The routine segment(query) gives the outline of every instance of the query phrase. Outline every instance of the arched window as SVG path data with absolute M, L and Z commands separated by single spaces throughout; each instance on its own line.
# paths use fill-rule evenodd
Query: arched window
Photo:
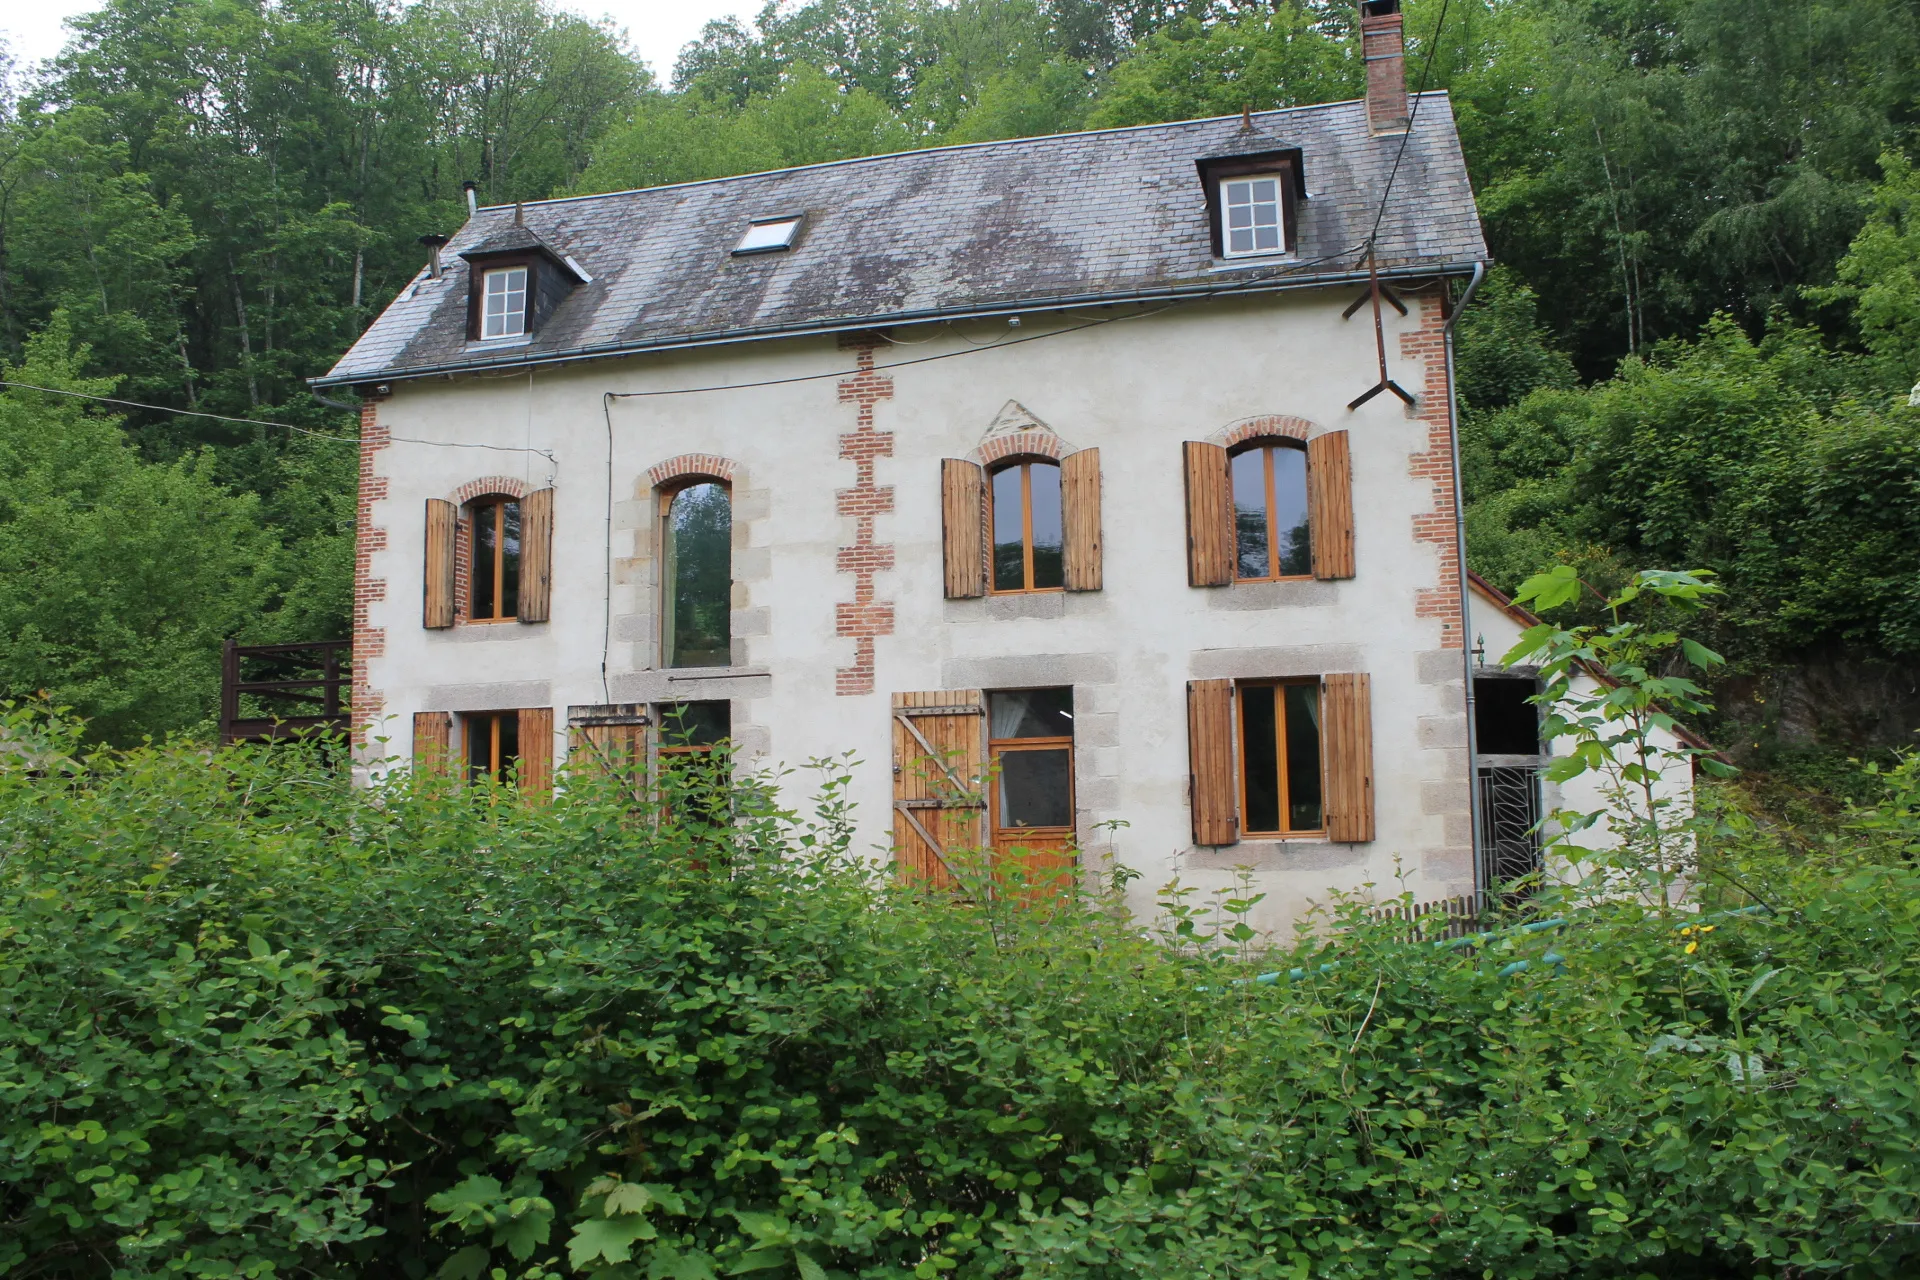
M 730 666 L 731 554 L 731 514 L 729 486 L 717 481 L 700 480 L 662 495 L 663 540 L 662 663 L 668 667 Z
M 990 474 L 990 526 L 992 533 L 992 590 L 996 592 L 1023 592 L 1064 589 L 1064 535 L 1060 465 L 1052 461 L 1030 460 L 1011 463 Z
M 1258 441 L 1230 455 L 1230 476 L 1235 515 L 1235 578 L 1242 581 L 1264 581 L 1309 577 L 1313 575 L 1307 477 L 1307 450 L 1292 442 Z
M 469 620 L 476 622 L 513 620 L 519 615 L 522 544 L 522 503 L 506 496 L 478 499 L 470 505 L 471 529 Z

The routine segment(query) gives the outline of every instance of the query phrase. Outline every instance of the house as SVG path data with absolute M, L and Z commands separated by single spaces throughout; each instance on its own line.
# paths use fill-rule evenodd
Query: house
M 477 210 L 422 272 L 318 386 L 354 386 L 364 398 L 352 704 L 360 769 L 369 776 L 414 760 L 550 786 L 570 751 L 620 744 L 637 753 L 729 737 L 744 762 L 788 765 L 853 751 L 860 844 L 938 884 L 959 850 L 988 848 L 1039 868 L 1095 867 L 1108 852 L 1141 872 L 1140 907 L 1170 878 L 1217 887 L 1252 867 L 1265 924 L 1279 926 L 1328 889 L 1375 883 L 1438 900 L 1476 888 L 1467 639 L 1449 380 L 1450 322 L 1487 257 L 1446 95 L 1406 93 L 1397 3 L 1367 0 L 1367 99 L 1214 119 L 911 152 L 676 186 Z

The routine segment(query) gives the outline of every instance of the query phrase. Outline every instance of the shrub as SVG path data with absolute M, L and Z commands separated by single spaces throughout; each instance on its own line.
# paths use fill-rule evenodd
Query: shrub
M 843 779 L 827 770 L 814 813 L 780 812 L 761 786 L 740 787 L 729 827 L 634 812 L 615 787 L 579 778 L 551 805 L 422 780 L 353 791 L 314 748 L 92 752 L 56 719 L 16 707 L 0 730 L 0 1272 L 13 1276 L 419 1275 L 1190 1276 L 1902 1275 L 1916 1260 L 1915 951 L 1920 882 L 1865 824 L 1853 854 L 1813 875 L 1775 858 L 1763 883 L 1742 869 L 1772 857 L 1764 832 L 1729 826 L 1717 864 L 1766 893 L 1774 911 L 1677 923 L 1626 903 L 1569 909 L 1562 924 L 1451 947 L 1414 943 L 1346 903 L 1286 949 L 1256 950 L 1238 926 L 1245 899 L 1196 912 L 1175 889 L 1162 936 L 1150 937 L 1098 893 L 1050 904 L 977 886 L 967 902 L 895 887 L 848 847 Z

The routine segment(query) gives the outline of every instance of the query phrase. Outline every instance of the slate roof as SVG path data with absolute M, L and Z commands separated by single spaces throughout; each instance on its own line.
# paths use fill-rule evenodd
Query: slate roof
M 513 207 L 482 208 L 451 240 L 441 280 L 421 271 L 317 386 L 627 354 L 639 351 L 942 318 L 1364 279 L 1361 254 L 1403 140 L 1369 136 L 1363 101 L 1254 113 L 1250 134 L 1239 116 L 923 150 L 665 187 L 526 204 L 526 227 L 593 277 L 573 290 L 531 340 L 510 345 L 469 343 L 465 335 L 469 267 L 458 255 L 513 235 Z M 1379 265 L 1390 276 L 1462 271 L 1487 255 L 1447 96 L 1424 94 L 1380 228 Z M 1252 267 L 1213 258 L 1198 158 L 1299 147 L 1308 199 L 1298 203 L 1296 253 Z M 749 220 L 800 212 L 808 221 L 791 252 L 732 256 Z

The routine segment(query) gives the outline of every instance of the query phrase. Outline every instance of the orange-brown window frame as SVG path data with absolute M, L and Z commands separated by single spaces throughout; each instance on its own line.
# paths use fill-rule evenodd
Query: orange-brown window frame
M 465 766 L 465 775 L 470 781 L 475 780 L 473 774 L 474 746 L 473 734 L 484 731 L 487 735 L 487 778 L 504 785 L 512 780 L 506 776 L 502 749 L 503 725 L 511 718 L 515 726 L 517 747 L 512 759 L 517 766 L 521 758 L 521 748 L 517 741 L 519 711 L 514 710 L 463 713 L 462 718 L 462 750 Z
M 1276 526 L 1277 497 L 1275 452 L 1280 449 L 1297 449 L 1304 462 L 1308 457 L 1306 449 L 1289 441 L 1261 438 L 1230 450 L 1228 456 L 1229 479 L 1228 488 L 1229 502 L 1233 499 L 1232 466 L 1235 459 L 1249 453 L 1260 451 L 1263 461 L 1268 573 L 1262 576 L 1250 577 L 1240 575 L 1239 538 L 1237 505 L 1231 508 L 1229 517 L 1233 522 L 1233 582 L 1250 582 L 1304 581 L 1313 579 L 1311 553 L 1307 572 L 1298 574 L 1282 574 L 1280 570 L 1279 531 Z M 1302 488 L 1311 500 L 1311 474 Z M 1311 515 L 1308 524 L 1310 541 L 1313 535 Z M 1311 462 L 1305 461 L 1309 474 Z
M 1065 590 L 1064 573 L 1066 531 L 1064 473 L 1061 485 L 1062 519 L 1062 582 L 1060 586 L 1035 587 L 1033 524 L 1032 517 L 1032 467 L 1049 466 L 1060 472 L 1061 464 L 1055 459 L 1029 457 L 1017 459 L 994 467 L 987 473 L 985 488 L 987 505 L 986 520 L 987 589 L 989 594 L 1006 595 L 1051 593 Z M 1021 472 L 1021 512 L 1023 563 L 1023 586 L 1018 588 L 1000 588 L 995 583 L 994 561 L 995 547 L 994 477 L 1016 468 Z
M 467 622 L 486 624 L 517 621 L 520 583 L 516 566 L 515 590 L 516 604 L 514 613 L 502 613 L 506 579 L 504 548 L 505 544 L 505 514 L 508 503 L 522 508 L 522 554 L 524 558 L 524 510 L 520 499 L 504 495 L 476 499 L 468 505 L 471 527 L 468 539 L 469 576 L 466 605 Z M 490 570 L 494 613 L 484 617 L 475 613 L 474 604 L 478 594 L 474 587 L 482 570 L 478 555 L 480 522 L 484 518 L 493 522 L 493 546 Z
M 1241 839 L 1274 839 L 1325 835 L 1327 831 L 1327 757 L 1324 723 L 1325 698 L 1319 678 L 1235 681 L 1234 693 L 1236 727 L 1235 742 Z M 1318 754 L 1321 780 L 1321 825 L 1313 828 L 1291 828 L 1284 825 L 1289 819 L 1291 804 L 1284 690 L 1289 687 L 1306 687 L 1312 689 L 1321 712 L 1315 731 L 1320 747 Z M 1268 688 L 1274 690 L 1278 812 L 1283 826 L 1277 830 L 1258 830 L 1251 827 L 1247 787 L 1249 771 L 1245 745 L 1246 712 L 1244 699 L 1247 689 Z
M 991 779 L 988 824 L 990 842 L 1012 832 L 1029 833 L 1048 836 L 1070 835 L 1075 831 L 1070 816 L 1076 812 L 1074 740 L 1070 734 L 1066 736 L 990 739 L 988 745 L 988 757 Z M 1052 827 L 1020 827 L 1002 828 L 997 817 L 1001 812 L 1001 770 L 998 763 L 1002 755 L 1024 751 L 1055 750 L 1062 748 L 1068 752 L 1067 781 L 1068 785 L 1067 808 L 1070 818 L 1068 825 Z

